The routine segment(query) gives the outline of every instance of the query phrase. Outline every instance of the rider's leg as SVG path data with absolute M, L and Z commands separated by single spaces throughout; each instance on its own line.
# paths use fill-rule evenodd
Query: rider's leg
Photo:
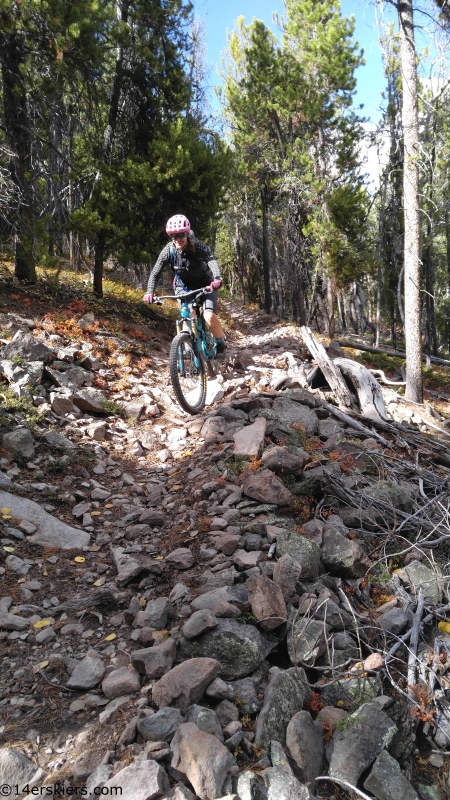
M 212 333 L 217 339 L 221 339 L 224 335 L 223 329 L 217 314 L 212 311 L 204 310 L 204 317 Z

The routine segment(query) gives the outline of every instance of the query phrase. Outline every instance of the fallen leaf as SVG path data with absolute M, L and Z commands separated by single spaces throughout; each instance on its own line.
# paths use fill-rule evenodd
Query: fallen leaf
M 49 663 L 48 659 L 47 661 L 42 662 L 37 665 L 34 665 L 32 669 L 33 673 L 35 674 L 46 667 Z
M 164 558 L 163 556 L 157 556 L 153 559 L 155 560 L 159 560 L 158 561 L 165 559 Z
M 111 633 L 105 637 L 105 641 L 113 641 L 117 636 L 117 634 L 115 633 Z
M 101 511 L 96 510 L 91 512 L 91 516 L 99 516 L 101 513 Z
M 2 519 L 8 520 L 12 518 L 10 515 L 2 515 Z
M 183 488 L 182 485 L 175 485 L 172 487 L 173 491 L 177 491 Z
M 8 514 L 11 510 L 11 508 L 9 507 L 2 507 L 4 508 L 0 509 L 1 513 L 4 514 Z
M 392 574 L 395 575 L 400 574 L 402 571 L 402 569 L 398 568 L 400 569 L 396 569 L 392 571 Z
M 109 503 L 105 505 L 106 510 L 107 509 L 114 508 L 114 504 L 110 503 Z
M 47 619 L 42 619 L 33 624 L 33 628 L 39 630 L 51 625 L 51 620 Z
M 11 553 L 15 551 L 15 548 L 10 546 L 5 546 L 4 545 L 3 550 L 9 553 Z
M 104 576 L 95 581 L 93 585 L 98 587 L 104 585 L 105 581 L 106 583 L 106 579 Z
M 446 633 L 450 633 L 450 623 L 442 621 L 438 623 L 438 627 L 440 631 Z
M 77 563 L 84 563 L 86 559 L 82 556 L 78 556 L 74 558 L 74 561 Z
M 183 454 L 185 457 L 190 456 L 193 454 L 192 451 L 187 451 Z

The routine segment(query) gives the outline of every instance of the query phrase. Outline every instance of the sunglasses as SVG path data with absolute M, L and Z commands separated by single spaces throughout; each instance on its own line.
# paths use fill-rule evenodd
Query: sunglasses
M 178 233 L 170 236 L 172 240 L 180 239 L 183 239 L 188 235 L 185 233 Z

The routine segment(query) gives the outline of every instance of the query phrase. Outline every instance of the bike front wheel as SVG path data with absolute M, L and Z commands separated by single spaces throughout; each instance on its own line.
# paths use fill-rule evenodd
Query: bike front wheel
M 176 397 L 181 407 L 190 414 L 196 414 L 201 412 L 205 405 L 207 380 L 202 359 L 195 353 L 193 340 L 189 333 L 181 332 L 172 341 L 169 358 L 170 376 Z

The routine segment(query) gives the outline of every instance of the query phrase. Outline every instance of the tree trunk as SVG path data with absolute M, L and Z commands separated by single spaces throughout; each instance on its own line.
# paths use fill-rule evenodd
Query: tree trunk
M 450 354 L 450 213 L 446 210 L 446 253 L 447 275 L 447 281 L 448 285 L 447 290 L 447 330 L 448 350 Z
M 262 227 L 262 264 L 264 283 L 264 308 L 267 313 L 270 312 L 272 303 L 271 299 L 270 276 L 270 249 L 269 236 L 268 213 L 268 200 L 266 187 L 262 187 L 261 192 Z
M 24 67 L 26 47 L 24 35 L 16 28 L 20 27 L 20 5 L 18 0 L 13 0 L 9 13 L 5 11 L 3 15 L 8 23 L 7 27 L 13 27 L 12 32 L 0 34 L 0 55 L 3 89 L 4 129 L 9 146 L 16 156 L 11 162 L 11 175 L 18 188 L 19 198 L 17 217 L 15 224 L 15 276 L 20 282 L 35 283 L 37 279 L 33 255 L 33 204 L 31 176 L 31 140 L 26 96 L 22 73 Z M 0 21 L 5 28 L 5 19 L 0 17 Z
M 323 374 L 331 389 L 335 394 L 340 406 L 345 408 L 350 409 L 354 406 L 353 398 L 338 367 L 329 358 L 323 346 L 317 341 L 309 328 L 305 326 L 300 326 L 300 333 L 302 338 Z
M 420 235 L 418 190 L 419 180 L 418 159 L 419 155 L 418 116 L 418 93 L 412 0 L 399 0 L 398 6 L 401 53 L 402 89 L 402 117 L 404 136 L 404 174 L 403 181 L 404 203 L 404 254 L 405 334 L 405 343 L 407 367 L 407 377 L 405 398 L 414 402 L 422 403 L 423 396 L 421 351 L 420 288 Z
M 103 290 L 102 286 L 103 278 L 103 269 L 104 257 L 106 242 L 106 236 L 102 230 L 97 237 L 95 252 L 93 286 L 94 294 L 100 297 L 103 297 Z

